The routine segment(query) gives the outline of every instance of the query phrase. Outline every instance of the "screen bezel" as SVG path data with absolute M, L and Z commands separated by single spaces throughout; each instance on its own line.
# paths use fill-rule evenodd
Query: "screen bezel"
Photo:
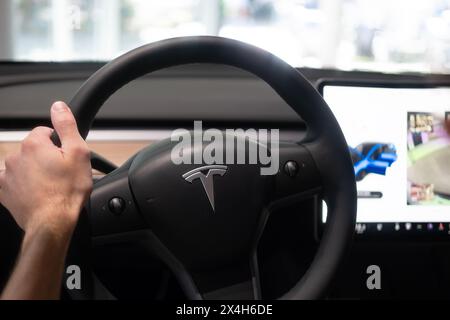
M 355 231 L 355 236 L 361 239 L 410 240 L 422 240 L 441 241 L 445 240 L 450 241 L 450 222 L 445 222 L 445 231 L 439 231 L 439 222 L 432 222 L 433 230 L 428 230 L 428 224 L 431 222 L 423 222 L 411 223 L 411 228 L 409 231 L 405 230 L 406 222 L 398 222 L 401 226 L 401 231 L 396 231 L 396 223 L 389 222 L 359 223 L 361 225 L 365 225 L 366 231 L 360 234 Z M 428 89 L 447 88 L 450 90 L 450 81 L 419 80 L 409 81 L 397 80 L 378 80 L 356 79 L 323 78 L 316 81 L 316 88 L 320 94 L 324 98 L 324 90 L 326 86 L 356 87 L 365 88 L 409 89 Z M 322 205 L 318 202 L 317 209 L 317 213 L 316 226 L 317 234 L 320 238 L 325 224 L 322 220 Z M 382 224 L 382 231 L 377 230 L 378 224 Z M 419 224 L 421 227 L 419 230 Z

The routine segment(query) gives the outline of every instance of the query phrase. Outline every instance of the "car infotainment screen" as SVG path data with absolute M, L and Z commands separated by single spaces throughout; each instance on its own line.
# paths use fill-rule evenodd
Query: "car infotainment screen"
M 410 85 L 391 87 L 384 85 L 341 85 L 329 82 L 321 87 L 322 94 L 338 121 L 346 138 L 353 163 L 358 193 L 357 233 L 361 234 L 369 232 L 417 232 L 450 235 L 450 87 L 425 87 Z M 322 211 L 322 221 L 326 221 L 326 205 Z

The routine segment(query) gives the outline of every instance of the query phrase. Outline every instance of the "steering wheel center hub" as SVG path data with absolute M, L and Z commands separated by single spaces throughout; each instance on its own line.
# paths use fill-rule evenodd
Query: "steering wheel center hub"
M 216 267 L 228 260 L 248 259 L 248 253 L 256 240 L 258 227 L 270 186 L 270 177 L 261 176 L 259 165 L 217 164 L 174 164 L 171 159 L 171 153 L 175 145 L 172 141 L 166 140 L 144 150 L 134 159 L 129 172 L 130 185 L 140 210 L 152 230 L 158 237 L 178 258 L 188 268 Z M 193 148 L 183 151 L 189 155 L 198 151 Z

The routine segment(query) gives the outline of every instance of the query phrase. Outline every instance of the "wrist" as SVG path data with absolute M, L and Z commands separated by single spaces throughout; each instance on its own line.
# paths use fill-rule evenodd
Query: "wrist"
M 60 228 L 55 228 L 51 226 L 44 224 L 37 224 L 33 226 L 26 229 L 23 241 L 23 247 L 27 247 L 30 243 L 40 243 L 43 247 L 50 248 L 58 252 L 65 252 L 68 248 L 73 233 L 73 229 L 68 228 L 64 230 Z
M 69 242 L 77 223 L 77 219 L 71 218 L 79 215 L 75 214 L 56 212 L 53 213 L 49 210 L 43 210 L 45 211 L 37 212 L 33 213 L 31 216 L 36 218 L 30 220 L 24 229 L 25 233 L 25 237 L 47 236 L 50 239 L 54 238 L 55 240 Z

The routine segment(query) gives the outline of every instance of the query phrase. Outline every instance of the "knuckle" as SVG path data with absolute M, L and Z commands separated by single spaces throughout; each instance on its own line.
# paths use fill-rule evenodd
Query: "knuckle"
M 22 143 L 22 150 L 26 151 L 29 150 L 34 150 L 39 144 L 36 138 L 30 135 L 30 136 L 25 139 Z
M 47 127 L 40 126 L 33 129 L 30 133 L 28 137 L 33 139 L 38 140 L 44 135 L 48 133 L 51 129 Z
M 5 158 L 5 167 L 6 169 L 10 169 L 14 163 L 15 161 L 15 156 L 11 154 L 8 154 Z
M 42 126 L 39 126 L 35 128 L 32 132 L 37 133 L 44 132 L 48 132 L 46 131 L 51 130 L 50 128 Z
M 72 149 L 73 154 L 77 156 L 77 157 L 81 157 L 85 158 L 91 155 L 88 147 L 87 148 L 87 144 L 83 141 L 83 142 L 78 143 L 73 146 Z
M 23 140 L 22 145 L 22 149 L 27 150 L 31 149 L 31 150 L 37 147 L 41 144 L 42 139 L 41 138 L 41 134 L 44 132 L 48 131 L 50 129 L 43 127 L 38 127 L 34 129 L 33 129 L 27 137 Z

